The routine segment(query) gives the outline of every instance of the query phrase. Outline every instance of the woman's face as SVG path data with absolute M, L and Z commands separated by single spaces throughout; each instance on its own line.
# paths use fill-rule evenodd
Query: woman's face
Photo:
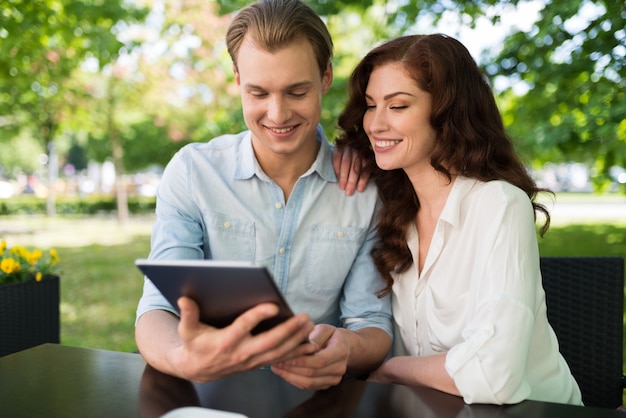
M 431 104 L 431 95 L 418 87 L 416 83 L 403 68 L 401 64 L 394 62 L 375 67 L 370 76 L 366 91 L 366 102 L 367 108 L 363 118 L 363 126 L 375 153 L 377 165 L 383 170 L 404 169 L 408 174 L 426 169 L 432 169 L 430 162 L 430 157 L 436 141 L 436 133 L 430 124 Z

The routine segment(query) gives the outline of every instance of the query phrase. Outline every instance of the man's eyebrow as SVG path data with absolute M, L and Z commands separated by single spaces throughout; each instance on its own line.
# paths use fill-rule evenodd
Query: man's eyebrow
M 401 91 L 397 91 L 399 92 L 394 92 L 386 95 L 382 98 L 385 100 L 388 100 L 393 98 L 397 96 L 404 95 L 411 96 L 409 97 L 414 97 L 414 95 L 410 93 Z M 373 98 L 367 94 L 365 94 L 365 98 L 370 100 Z
M 309 81 L 300 81 L 302 82 L 297 82 L 289 85 L 284 88 L 284 91 L 288 91 L 297 89 L 302 88 L 309 88 L 311 87 L 313 83 Z M 260 90 L 264 91 L 267 89 L 262 86 L 250 83 L 249 83 L 244 86 L 248 90 Z
M 286 90 L 292 90 L 300 88 L 309 88 L 313 83 L 309 81 L 301 81 L 287 86 Z

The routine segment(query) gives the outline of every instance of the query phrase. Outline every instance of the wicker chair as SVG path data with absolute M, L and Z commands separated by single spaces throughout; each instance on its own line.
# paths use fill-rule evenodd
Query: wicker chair
M 623 347 L 624 261 L 622 257 L 542 257 L 540 262 L 546 298 L 548 318 L 559 340 L 560 349 L 580 387 L 585 405 L 612 408 L 618 408 L 622 403 L 624 383 L 622 356 Z

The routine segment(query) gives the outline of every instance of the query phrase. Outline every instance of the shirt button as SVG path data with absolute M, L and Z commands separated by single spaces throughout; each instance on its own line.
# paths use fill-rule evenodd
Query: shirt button
M 281 209 L 282 205 L 280 202 L 276 202 L 275 204 L 275 208 L 277 209 Z
M 229 222 L 224 222 L 223 226 L 225 229 L 229 229 L 231 227 L 231 223 Z
M 339 238 L 343 238 L 344 236 L 344 232 L 342 231 L 338 231 L 336 234 L 337 237 Z
M 285 248 L 283 247 L 282 247 L 279 249 L 279 253 L 282 254 L 286 253 L 285 252 Z

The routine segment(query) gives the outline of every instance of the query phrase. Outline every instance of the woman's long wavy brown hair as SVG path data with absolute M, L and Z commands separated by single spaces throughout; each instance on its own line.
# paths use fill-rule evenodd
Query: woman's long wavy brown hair
M 379 215 L 378 230 L 379 242 L 372 252 L 373 258 L 387 285 L 378 294 L 382 297 L 391 291 L 393 280 L 390 273 L 406 271 L 413 262 L 406 240 L 408 226 L 415 220 L 420 204 L 411 183 L 402 169 L 383 171 L 376 166 L 374 154 L 362 125 L 366 108 L 365 91 L 373 69 L 387 63 L 400 63 L 415 81 L 418 87 L 432 95 L 432 108 L 430 122 L 437 134 L 437 141 L 431 159 L 432 167 L 452 180 L 452 173 L 483 181 L 504 180 L 525 191 L 532 203 L 534 210 L 545 214 L 545 222 L 540 231 L 542 236 L 549 227 L 550 217 L 546 207 L 535 201 L 537 193 L 548 190 L 538 188 L 517 155 L 510 137 L 506 133 L 490 85 L 466 48 L 456 39 L 440 34 L 404 36 L 385 43 L 370 51 L 356 67 L 349 81 L 349 99 L 339 118 L 339 126 L 343 132 L 337 140 L 338 147 L 349 146 L 360 153 L 365 162 L 364 170 L 373 174 L 383 206 Z

